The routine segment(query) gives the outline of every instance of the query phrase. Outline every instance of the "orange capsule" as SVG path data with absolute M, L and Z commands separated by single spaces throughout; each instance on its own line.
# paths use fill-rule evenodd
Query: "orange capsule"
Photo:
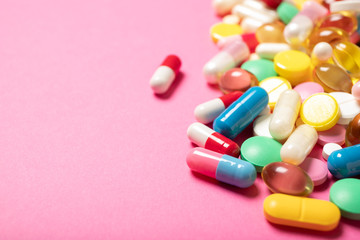
M 317 43 L 322 42 L 326 42 L 333 46 L 336 43 L 340 41 L 348 41 L 349 37 L 348 33 L 343 30 L 339 28 L 329 27 L 325 27 L 327 28 L 315 28 L 310 35 L 307 41 L 307 45 L 309 50 L 311 51 Z
M 283 23 L 279 22 L 275 22 L 273 23 L 269 23 L 261 25 L 256 31 L 256 37 L 259 43 L 266 43 L 264 42 L 273 43 L 286 43 L 283 33 L 285 26 Z
M 323 18 L 320 22 L 318 26 L 320 28 L 333 27 L 342 29 L 345 31 L 350 35 L 354 32 L 356 31 L 358 25 L 357 20 L 353 13 L 352 13 L 348 11 L 343 11 L 339 12 L 335 12 L 328 15 Z
M 360 113 L 355 116 L 355 117 L 349 124 L 346 131 L 345 139 L 345 143 L 347 147 L 358 144 L 360 144 Z

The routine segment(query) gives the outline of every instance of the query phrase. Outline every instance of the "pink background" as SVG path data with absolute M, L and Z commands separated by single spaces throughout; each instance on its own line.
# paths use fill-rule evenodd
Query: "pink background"
M 359 239 L 360 223 L 343 219 L 339 228 L 329 233 L 324 233 L 272 225 L 265 220 L 262 211 L 262 202 L 269 192 L 259 177 L 250 189 L 238 189 L 192 173 L 186 165 L 185 158 L 191 146 L 185 134 L 188 125 L 194 121 L 193 110 L 197 104 L 221 95 L 219 91 L 208 86 L 202 74 L 202 65 L 218 51 L 208 36 L 209 27 L 219 20 L 214 14 L 209 1 L 184 0 L 180 1 L 157 0 L 149 1 L 100 0 L 96 1 L 79 1 L 69 0 L 53 1 L 40 0 L 26 1 L 2 0 L 0 12 L 0 239 L 229 239 L 267 239 L 312 238 Z M 182 73 L 168 95 L 156 97 L 148 85 L 150 77 L 166 55 L 171 53 L 178 54 L 183 62 Z M 327 199 L 331 180 L 310 195 L 315 198 Z

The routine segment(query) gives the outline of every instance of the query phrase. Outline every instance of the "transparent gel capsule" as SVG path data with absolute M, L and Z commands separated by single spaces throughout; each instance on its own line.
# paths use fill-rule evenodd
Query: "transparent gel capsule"
M 310 177 L 299 167 L 288 163 L 282 162 L 274 162 L 269 164 L 264 167 L 261 174 L 264 181 L 267 186 L 272 192 L 277 193 L 282 193 L 291 195 L 302 196 L 306 196 L 310 194 L 313 190 L 313 183 Z
M 357 114 L 354 119 L 350 122 L 347 128 L 345 138 L 345 145 L 348 147 L 353 145 L 360 144 L 360 114 Z
M 243 69 L 239 68 L 235 68 L 228 70 L 220 79 L 219 84 L 220 90 L 225 94 L 236 91 L 240 91 L 244 92 L 250 88 L 251 87 L 260 85 L 259 84 L 257 78 L 252 74 Z
M 333 51 L 333 59 L 336 64 L 344 69 L 349 72 L 350 76 L 356 78 L 360 77 L 360 48 L 356 45 L 350 42 L 344 41 L 343 42 L 339 42 L 334 46 Z
M 348 41 L 349 39 L 349 35 L 343 30 L 339 28 L 328 27 L 326 28 L 318 28 L 314 29 L 307 40 L 307 46 L 310 51 L 314 48 L 317 43 L 324 42 L 328 43 L 333 46 L 334 45 L 338 42 L 341 41 Z
M 283 31 L 285 27 L 285 25 L 278 21 L 277 22 L 264 24 L 257 29 L 256 32 L 256 37 L 258 41 L 258 42 L 263 43 L 269 42 L 270 43 L 286 43 L 286 42 L 283 35 Z
M 352 13 L 348 11 L 342 11 L 340 12 L 335 12 L 328 15 L 323 18 L 320 21 L 318 25 L 319 28 L 332 27 L 343 29 L 345 31 L 350 35 L 357 30 L 357 20 L 353 13 Z
M 314 68 L 313 77 L 314 82 L 318 83 L 324 88 L 325 92 L 332 92 L 339 91 L 346 92 L 350 93 L 353 85 L 352 82 L 351 78 L 348 73 L 347 73 L 341 68 L 335 65 L 328 63 L 320 63 Z

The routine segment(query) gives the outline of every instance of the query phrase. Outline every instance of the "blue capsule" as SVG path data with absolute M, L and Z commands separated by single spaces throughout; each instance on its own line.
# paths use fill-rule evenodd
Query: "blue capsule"
M 237 100 L 231 104 L 231 105 L 214 120 L 213 126 L 214 130 L 227 137 L 233 139 L 251 123 L 260 113 L 268 104 L 268 95 L 266 91 L 262 88 L 256 86 L 249 89 Z
M 355 176 L 360 175 L 360 144 L 356 144 L 358 145 L 355 145 L 338 150 L 331 153 L 328 159 L 327 165 L 329 170 L 333 176 L 340 179 L 342 178 L 351 177 Z

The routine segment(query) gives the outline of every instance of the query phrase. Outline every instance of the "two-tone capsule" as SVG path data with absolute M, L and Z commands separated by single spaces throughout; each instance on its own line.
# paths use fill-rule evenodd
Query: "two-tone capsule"
M 197 121 L 206 124 L 211 122 L 218 116 L 232 103 L 240 97 L 243 93 L 239 91 L 235 91 L 235 92 L 230 93 L 203 103 L 198 105 L 195 109 L 194 112 L 195 117 Z
M 187 131 L 187 135 L 190 141 L 201 147 L 220 153 L 229 155 L 237 158 L 240 154 L 240 149 L 238 144 L 216 132 L 210 128 L 203 124 L 196 122 L 189 126 Z
M 198 147 L 197 148 L 191 149 L 187 156 L 187 164 L 191 170 L 226 183 L 242 188 L 250 187 L 254 182 L 256 178 L 256 171 L 254 166 L 250 163 L 246 161 L 226 155 L 225 155 L 202 148 Z

